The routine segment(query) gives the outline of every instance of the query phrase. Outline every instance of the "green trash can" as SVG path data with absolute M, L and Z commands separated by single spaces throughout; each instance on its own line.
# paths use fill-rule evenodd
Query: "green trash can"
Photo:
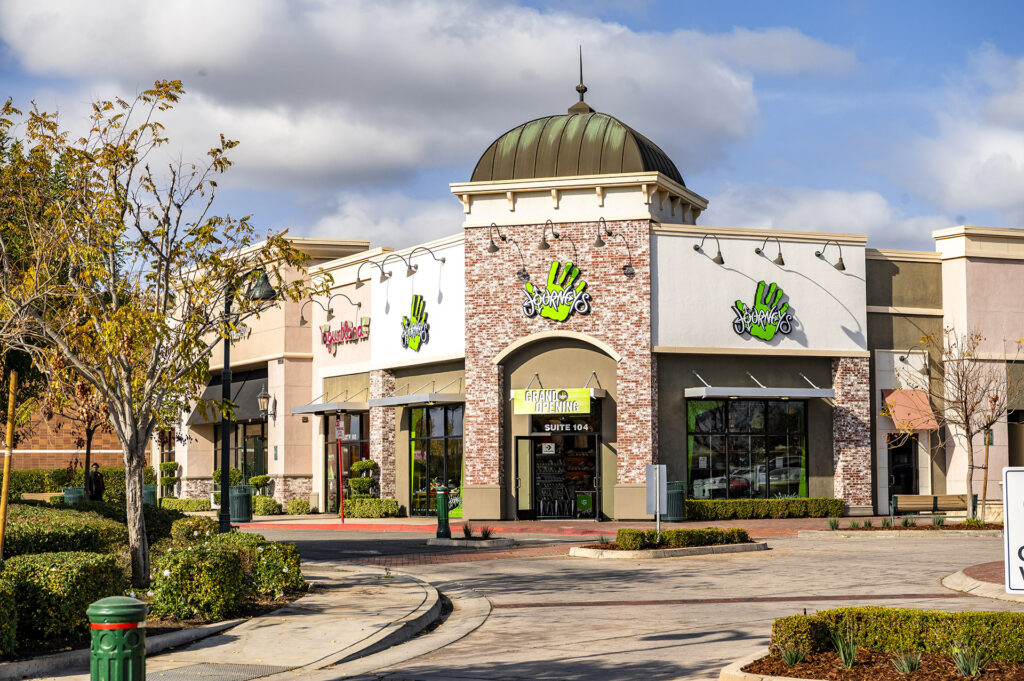
M 229 496 L 229 509 L 231 522 L 251 522 L 252 518 L 252 499 L 254 488 L 250 485 L 239 485 L 230 487 Z
M 144 485 L 142 496 L 144 505 L 157 506 L 157 485 Z
M 112 596 L 92 603 L 87 609 L 91 630 L 90 661 L 91 681 L 138 681 L 145 678 L 145 622 L 148 605 L 136 599 L 122 596 Z
M 667 512 L 662 515 L 662 520 L 668 522 L 680 522 L 685 520 L 685 495 L 686 481 L 669 481 L 667 484 Z
M 74 505 L 83 501 L 85 497 L 85 492 L 84 487 L 64 487 L 62 490 L 64 497 L 64 503 L 68 505 Z

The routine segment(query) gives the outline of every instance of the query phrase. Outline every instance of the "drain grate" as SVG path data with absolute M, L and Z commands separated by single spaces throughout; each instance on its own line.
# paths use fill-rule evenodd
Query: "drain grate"
M 147 672 L 147 676 L 150 680 L 171 681 L 248 681 L 292 669 L 292 667 L 252 664 L 232 664 L 200 663 L 158 672 Z

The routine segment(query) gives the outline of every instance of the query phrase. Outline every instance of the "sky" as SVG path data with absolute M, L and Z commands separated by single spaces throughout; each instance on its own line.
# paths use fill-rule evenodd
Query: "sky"
M 447 184 L 468 180 L 480 155 L 495 138 L 524 121 L 565 111 L 577 98 L 578 46 L 582 46 L 588 104 L 642 132 L 670 155 L 690 189 L 710 200 L 700 225 L 865 233 L 872 247 L 932 250 L 931 230 L 961 224 L 1024 228 L 1024 2 L 888 1 L 875 2 L 583 0 L 507 2 L 445 0 L 344 2 L 248 0 L 107 0 L 99 4 L 68 0 L 0 0 L 0 95 L 58 112 L 71 130 L 83 128 L 91 101 L 135 94 L 159 79 L 181 79 L 188 93 L 166 120 L 172 156 L 198 160 L 223 134 L 241 143 L 233 152 L 235 165 L 219 185 L 218 212 L 251 216 L 255 225 L 300 236 L 367 238 L 375 245 L 406 246 L 460 231 L 463 215 Z

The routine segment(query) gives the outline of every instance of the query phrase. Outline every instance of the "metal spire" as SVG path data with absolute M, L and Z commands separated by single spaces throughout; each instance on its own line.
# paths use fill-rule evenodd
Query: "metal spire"
M 579 95 L 579 102 L 569 108 L 568 113 L 573 114 L 582 114 L 593 113 L 594 111 L 584 100 L 584 95 L 588 89 L 583 82 L 582 57 L 582 47 L 580 44 L 579 49 L 579 83 L 575 88 Z

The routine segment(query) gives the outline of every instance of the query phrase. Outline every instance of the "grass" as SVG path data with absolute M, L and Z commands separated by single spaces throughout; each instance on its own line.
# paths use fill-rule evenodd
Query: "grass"
M 919 669 L 922 656 L 920 651 L 905 651 L 896 653 L 892 660 L 892 664 L 899 673 L 904 674 L 911 674 Z
M 950 655 L 959 674 L 966 677 L 977 676 L 985 667 L 991 659 L 991 655 L 982 644 L 977 642 L 961 643 L 957 642 L 952 649 Z
M 860 525 L 859 521 L 854 520 L 850 520 L 849 524 L 849 528 L 852 529 L 857 529 L 861 526 Z
M 856 656 L 857 648 L 852 632 L 847 632 L 845 635 L 837 630 L 832 630 L 830 635 L 842 665 L 848 669 L 854 666 Z
M 911 527 L 916 525 L 915 521 L 909 516 L 903 516 L 900 524 L 904 527 Z
M 786 647 L 781 652 L 781 656 L 784 662 L 788 666 L 794 666 L 803 663 L 809 653 L 805 648 L 795 647 Z
M 838 518 L 829 518 L 828 520 L 829 530 L 838 530 L 839 522 Z
M 945 525 L 945 517 L 941 516 L 934 516 L 932 519 L 932 525 L 940 527 Z

